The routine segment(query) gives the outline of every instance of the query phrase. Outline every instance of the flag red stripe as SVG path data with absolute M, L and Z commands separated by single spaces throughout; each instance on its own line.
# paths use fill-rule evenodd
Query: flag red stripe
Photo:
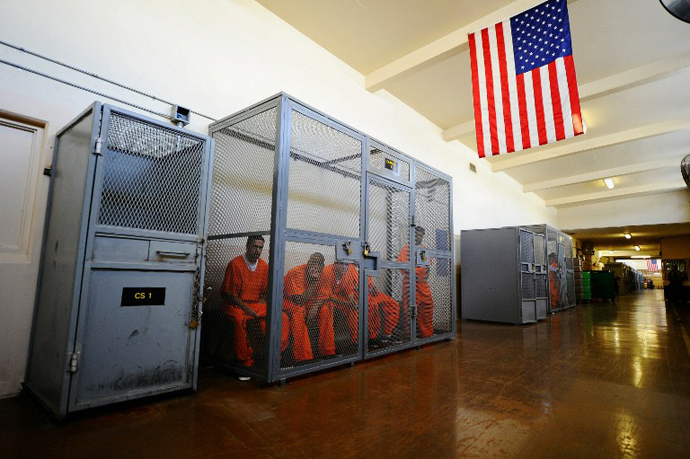
M 518 97 L 519 114 L 522 137 L 522 145 L 523 149 L 527 149 L 531 147 L 529 131 L 529 124 L 526 101 L 524 74 L 518 74 L 516 78 Z
M 498 138 L 497 134 L 496 117 L 496 110 L 494 97 L 493 74 L 488 29 L 484 29 L 480 32 L 482 33 L 483 50 L 486 82 L 490 127 L 491 147 L 491 151 L 493 155 L 499 154 Z
M 507 152 L 515 152 L 510 97 L 509 89 L 505 42 L 503 27 L 503 23 L 497 23 L 496 28 L 497 44 L 499 60 L 500 74 L 502 97 L 502 104 L 505 130 Z
M 537 123 L 537 127 L 539 142 L 540 146 L 548 143 L 543 102 L 540 68 L 537 68 L 531 71 L 533 80 L 534 100 Z
M 575 72 L 574 63 L 572 55 L 564 56 L 564 60 L 570 96 L 570 103 L 571 107 L 574 132 L 576 136 L 584 133 L 579 97 Z
M 483 137 L 483 130 L 481 120 L 481 108 L 478 71 L 477 58 L 475 44 L 475 33 L 469 34 L 469 42 L 471 58 L 471 67 L 473 87 L 474 112 L 475 120 L 475 125 L 478 154 L 481 159 L 485 156 Z
M 554 60 L 548 66 L 551 94 L 551 98 L 553 111 L 553 117 L 556 134 L 556 141 L 565 139 L 564 119 L 562 109 L 558 77 L 557 72 L 556 63 Z

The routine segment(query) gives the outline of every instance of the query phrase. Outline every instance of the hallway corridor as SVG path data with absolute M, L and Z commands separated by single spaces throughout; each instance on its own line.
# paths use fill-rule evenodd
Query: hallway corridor
M 535 325 L 519 326 L 459 321 L 457 339 L 293 380 L 284 387 L 261 387 L 251 381 L 244 382 L 211 368 L 201 368 L 198 393 L 133 403 L 78 414 L 66 422 L 56 423 L 27 395 L 0 401 L 0 458 L 291 458 L 457 458 L 690 458 L 690 307 L 665 306 L 661 289 L 621 297 L 617 304 L 593 303 L 562 312 Z

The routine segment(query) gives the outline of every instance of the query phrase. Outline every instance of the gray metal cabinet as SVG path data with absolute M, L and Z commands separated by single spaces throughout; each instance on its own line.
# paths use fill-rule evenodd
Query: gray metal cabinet
M 48 209 L 26 385 L 59 419 L 72 411 L 178 390 L 196 388 L 200 305 L 202 283 L 212 139 L 111 106 L 96 103 L 58 133 L 52 168 Z
M 522 324 L 535 322 L 546 317 L 548 309 L 547 287 L 547 270 L 544 254 L 544 236 L 519 227 L 508 227 L 495 229 L 467 230 L 461 232 L 461 297 L 462 318 L 467 319 Z

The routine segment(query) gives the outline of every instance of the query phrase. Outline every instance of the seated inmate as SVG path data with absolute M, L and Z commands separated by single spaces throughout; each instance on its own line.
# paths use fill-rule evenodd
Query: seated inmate
M 234 258 L 227 266 L 223 283 L 221 289 L 221 296 L 224 301 L 223 306 L 223 311 L 231 320 L 234 336 L 234 348 L 237 358 L 241 364 L 247 367 L 254 366 L 254 353 L 262 351 L 253 349 L 247 335 L 246 325 L 249 320 L 258 319 L 260 328 L 265 336 L 266 322 L 268 275 L 269 265 L 260 258 L 264 245 L 265 239 L 261 236 L 248 236 L 245 254 Z M 281 351 L 285 349 L 289 342 L 289 319 L 284 312 L 282 318 Z
M 324 295 L 327 299 L 328 311 L 332 316 L 335 309 L 339 309 L 345 318 L 350 336 L 350 342 L 354 347 L 358 343 L 359 307 L 359 273 L 354 265 L 341 262 L 337 262 L 326 267 L 323 274 L 325 291 Z M 392 333 L 398 323 L 400 306 L 397 301 L 384 293 L 377 290 L 369 277 L 368 284 L 368 337 L 370 341 L 375 340 L 385 343 L 390 342 Z M 329 323 L 334 323 L 333 316 Z M 329 336 L 333 336 L 333 330 Z
M 324 256 L 318 252 L 314 252 L 306 264 L 297 266 L 288 271 L 284 279 L 284 289 L 283 310 L 290 316 L 291 330 L 293 338 L 293 353 L 296 361 L 307 360 L 314 358 L 308 330 L 318 331 L 318 354 L 323 357 L 334 355 L 332 314 L 328 314 L 328 307 L 325 303 L 324 290 L 321 280 L 325 262 Z

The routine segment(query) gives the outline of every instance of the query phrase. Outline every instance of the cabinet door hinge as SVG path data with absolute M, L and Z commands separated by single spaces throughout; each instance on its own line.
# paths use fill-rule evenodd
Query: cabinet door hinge
M 78 365 L 79 353 L 75 352 L 71 354 L 70 358 L 69 369 L 69 373 L 76 373 L 78 370 Z
M 95 142 L 93 154 L 100 155 L 102 155 L 102 138 L 100 137 L 98 137 Z

